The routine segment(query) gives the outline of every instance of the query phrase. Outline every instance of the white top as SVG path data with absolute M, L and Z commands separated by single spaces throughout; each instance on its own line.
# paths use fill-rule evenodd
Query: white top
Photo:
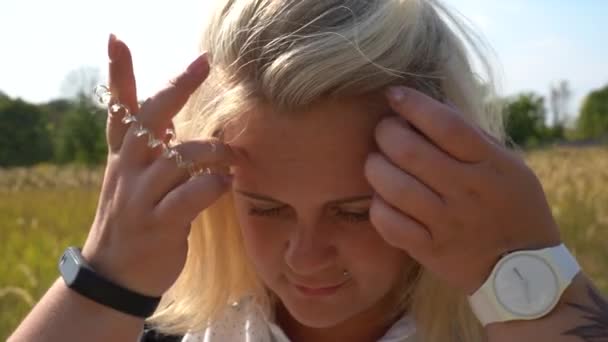
M 262 311 L 252 300 L 244 299 L 239 302 L 232 304 L 231 308 L 227 310 L 222 319 L 212 323 L 204 330 L 195 332 L 189 332 L 184 335 L 182 342 L 222 342 L 226 341 L 261 342 L 291 342 L 280 327 L 272 321 L 266 319 Z M 416 332 L 414 321 L 412 315 L 406 314 L 390 327 L 386 334 L 376 342 L 416 342 L 415 332 Z

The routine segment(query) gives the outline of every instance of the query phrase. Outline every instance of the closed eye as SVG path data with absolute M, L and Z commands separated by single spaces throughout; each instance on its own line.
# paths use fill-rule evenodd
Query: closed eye
M 334 211 L 336 216 L 349 222 L 360 222 L 369 220 L 369 210 L 362 212 L 352 212 L 336 209 Z M 254 207 L 250 207 L 249 211 L 249 215 L 256 216 L 277 216 L 283 213 L 283 211 L 288 208 L 284 206 L 282 207 L 278 207 L 267 209 L 263 209 Z
M 249 208 L 249 213 L 250 215 L 261 216 L 274 216 L 280 214 L 282 209 L 284 209 L 284 207 L 279 207 L 268 209 L 262 209 L 254 207 Z
M 369 219 L 369 210 L 360 213 L 358 212 L 352 212 L 342 211 L 338 210 L 337 212 L 336 210 L 336 215 L 348 221 L 353 222 L 357 222 L 368 221 Z

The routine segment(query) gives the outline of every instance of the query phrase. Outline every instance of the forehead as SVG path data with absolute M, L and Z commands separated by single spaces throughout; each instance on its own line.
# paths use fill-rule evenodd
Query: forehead
M 244 150 L 249 157 L 247 163 L 241 164 L 234 168 L 235 177 L 249 190 L 266 194 L 282 192 L 288 188 L 302 194 L 308 192 L 343 192 L 348 196 L 355 186 L 363 191 L 368 188 L 364 179 L 363 166 L 368 153 L 376 149 L 374 139 L 374 128 L 381 118 L 390 114 L 389 106 L 381 101 L 366 99 L 347 99 L 328 101 L 299 112 L 281 113 L 266 105 L 259 105 L 226 130 L 225 138 L 231 144 Z

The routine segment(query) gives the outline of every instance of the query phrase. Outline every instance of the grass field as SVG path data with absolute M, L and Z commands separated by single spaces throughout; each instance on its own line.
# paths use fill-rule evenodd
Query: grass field
M 82 245 L 93 218 L 98 196 L 103 169 L 88 169 L 73 167 L 54 167 L 47 164 L 32 168 L 22 169 L 0 170 L 0 269 L 0 340 L 4 341 L 58 275 L 57 261 L 64 248 L 69 245 Z M 556 218 L 560 225 L 563 240 L 576 256 L 585 271 L 604 293 L 608 293 L 608 146 L 577 149 L 573 148 L 556 148 L 526 153 L 526 160 L 540 178 Z

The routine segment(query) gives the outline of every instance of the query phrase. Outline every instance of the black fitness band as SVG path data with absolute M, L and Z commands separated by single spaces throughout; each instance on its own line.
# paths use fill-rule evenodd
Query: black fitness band
M 59 262 L 59 270 L 67 286 L 82 295 L 96 302 L 112 308 L 118 311 L 132 315 L 137 317 L 146 318 L 152 315 L 156 309 L 162 297 L 152 297 L 140 294 L 116 284 L 104 278 L 97 273 L 93 269 L 82 256 L 80 248 L 74 247 L 68 247 L 64 252 Z

